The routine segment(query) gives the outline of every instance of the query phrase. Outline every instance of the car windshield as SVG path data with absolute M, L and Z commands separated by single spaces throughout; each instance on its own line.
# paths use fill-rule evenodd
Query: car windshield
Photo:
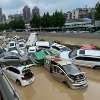
M 63 67 L 65 71 L 68 75 L 73 75 L 81 72 L 80 71 L 80 70 L 73 65 L 74 64 L 69 64 L 67 65 L 63 65 Z
M 24 47 L 24 44 L 19 44 L 19 47 Z
M 70 49 L 66 47 L 64 47 L 60 49 L 62 50 L 60 51 L 70 51 Z
M 75 50 L 70 52 L 69 54 L 69 58 L 73 58 L 77 56 L 77 49 L 75 49 Z
M 12 48 L 9 48 L 9 51 L 16 50 L 18 49 L 15 47 Z
M 45 51 L 47 55 L 52 55 L 50 56 L 56 55 L 56 53 L 52 51 L 48 50 Z

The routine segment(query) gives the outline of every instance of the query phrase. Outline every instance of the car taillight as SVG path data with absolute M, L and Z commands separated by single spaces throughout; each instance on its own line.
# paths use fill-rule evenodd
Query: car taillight
M 21 77 L 22 80 L 26 80 L 26 78 L 25 77 Z

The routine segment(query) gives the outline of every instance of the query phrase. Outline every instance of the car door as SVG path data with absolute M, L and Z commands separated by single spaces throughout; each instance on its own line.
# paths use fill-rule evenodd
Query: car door
M 12 62 L 12 56 L 7 56 L 5 57 L 4 58 L 4 62 L 10 62 L 8 63 Z
M 79 56 L 76 57 L 72 59 L 73 64 L 77 65 L 84 66 L 83 61 L 83 57 Z
M 54 65 L 53 68 L 53 77 L 57 80 L 61 82 L 65 81 L 64 80 L 64 75 L 65 75 L 62 69 L 60 69 L 60 67 L 58 65 Z
M 13 77 L 12 77 L 15 82 L 17 80 L 15 79 L 20 79 L 20 71 L 18 69 L 14 68 L 13 71 L 12 75 L 13 73 Z
M 4 70 L 5 74 L 10 78 L 13 79 L 14 75 L 13 77 L 14 73 L 13 72 L 13 67 L 10 67 L 6 68 L 5 72 Z
M 51 60 L 45 58 L 44 61 L 44 67 L 48 70 L 50 71 Z

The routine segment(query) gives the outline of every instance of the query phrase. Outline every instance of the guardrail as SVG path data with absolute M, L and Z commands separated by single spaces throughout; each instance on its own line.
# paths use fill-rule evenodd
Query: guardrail
M 0 89 L 3 99 L 4 100 L 21 100 L 15 89 L 13 87 L 6 76 L 2 69 L 0 67 Z

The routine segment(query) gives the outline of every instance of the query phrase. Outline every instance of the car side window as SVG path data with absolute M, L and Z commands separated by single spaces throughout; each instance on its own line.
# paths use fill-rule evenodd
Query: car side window
M 64 73 L 58 66 L 57 69 L 57 73 L 64 75 Z
M 9 68 L 6 69 L 12 72 L 13 72 L 13 67 L 9 67 Z
M 12 56 L 6 56 L 8 57 L 4 57 L 4 59 L 12 59 Z
M 20 71 L 18 69 L 14 68 L 13 71 L 14 73 L 19 74 L 20 74 Z
M 81 50 L 80 49 L 79 54 L 85 54 L 85 50 Z
M 60 51 L 61 50 L 57 47 L 56 46 L 56 50 Z
M 13 59 L 18 59 L 20 58 L 16 56 L 12 56 Z

